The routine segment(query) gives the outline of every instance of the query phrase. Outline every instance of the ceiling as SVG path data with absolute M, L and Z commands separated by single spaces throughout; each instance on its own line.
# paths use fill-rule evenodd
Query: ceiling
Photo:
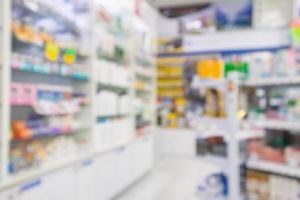
M 146 0 L 148 1 L 153 5 L 160 8 L 171 7 L 177 7 L 193 5 L 198 5 L 204 3 L 206 3 L 214 1 L 215 0 Z

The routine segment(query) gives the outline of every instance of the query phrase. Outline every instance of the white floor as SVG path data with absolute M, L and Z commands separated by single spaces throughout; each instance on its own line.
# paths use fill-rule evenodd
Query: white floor
M 219 172 L 220 168 L 216 166 L 202 160 L 190 158 L 166 158 L 159 160 L 154 168 L 154 170 L 131 188 L 123 195 L 116 200 L 199 200 L 199 197 L 196 197 L 197 192 L 197 188 L 203 181 L 207 175 L 215 172 Z

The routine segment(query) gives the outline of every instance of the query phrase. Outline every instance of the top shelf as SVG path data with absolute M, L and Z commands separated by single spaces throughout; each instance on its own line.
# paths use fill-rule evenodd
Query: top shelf
M 158 56 L 163 57 L 167 57 L 190 56 L 195 56 L 213 54 L 221 54 L 225 55 L 236 54 L 240 54 L 252 52 L 267 51 L 275 51 L 288 48 L 291 46 L 290 33 L 288 29 L 274 29 L 270 30 L 258 29 L 250 29 L 246 30 L 239 30 L 218 32 L 210 34 L 205 34 L 197 36 L 195 35 L 187 35 L 183 36 L 183 45 L 184 53 L 163 53 Z
M 292 77 L 286 76 L 288 77 L 281 77 L 269 78 L 250 80 L 246 81 L 242 83 L 241 82 L 241 86 L 250 87 L 260 87 L 283 86 L 287 86 L 300 85 L 300 76 L 290 76 Z

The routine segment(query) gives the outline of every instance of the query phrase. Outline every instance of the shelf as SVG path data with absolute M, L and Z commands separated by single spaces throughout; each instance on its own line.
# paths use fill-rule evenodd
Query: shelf
M 219 129 L 223 129 L 223 130 L 227 128 L 228 123 L 228 119 L 226 118 L 216 118 L 205 117 L 197 119 L 197 123 L 200 124 L 206 125 L 210 124 L 209 125 L 218 127 Z
M 248 160 L 246 164 L 247 168 L 260 171 L 268 172 L 281 175 L 297 178 L 300 178 L 300 168 L 297 168 L 289 166 L 286 164 L 282 164 L 268 161 L 256 160 Z
M 39 139 L 55 137 L 71 135 L 74 133 L 78 133 L 80 131 L 87 130 L 89 129 L 85 127 L 79 128 L 74 129 L 74 128 L 63 130 L 63 128 L 45 127 L 46 131 L 35 134 L 30 138 L 22 139 L 12 139 L 12 142 L 22 142 L 34 140 Z M 55 131 L 52 131 L 56 129 L 55 133 L 52 133 Z M 47 130 L 48 128 L 48 132 Z
M 88 159 L 94 158 L 92 154 L 87 154 L 85 155 L 79 156 L 71 158 L 67 158 L 62 161 L 58 162 L 52 164 L 47 166 L 43 166 L 38 169 L 32 169 L 28 171 L 24 172 L 22 172 L 16 175 L 13 175 L 7 179 L 9 180 L 0 185 L 0 192 L 13 187 L 23 184 L 28 181 L 32 181 L 34 179 L 38 179 L 43 176 L 50 173 L 63 168 L 80 163 Z
M 54 17 L 62 21 L 64 21 L 65 26 L 66 25 L 74 31 L 76 32 L 76 34 L 80 33 L 79 28 L 75 22 L 66 15 L 63 14 L 56 10 L 59 10 L 52 5 L 47 4 L 43 2 L 39 2 L 38 4 L 38 8 L 40 8 L 36 11 L 32 11 L 29 7 L 28 9 L 27 7 L 28 11 L 34 12 L 32 13 L 38 14 L 42 17 L 50 17 L 48 16 Z
M 141 67 L 137 67 L 136 71 L 135 69 L 136 76 L 144 79 L 154 79 L 155 77 L 155 73 L 152 71 L 147 70 L 149 69 L 145 69 Z
M 200 139 L 206 139 L 212 137 L 224 137 L 226 142 L 228 141 L 227 137 L 228 139 L 229 134 L 225 133 L 227 132 L 223 130 L 207 130 L 203 131 L 196 131 L 197 133 L 197 138 Z M 240 130 L 238 133 L 237 137 L 239 141 L 243 141 L 256 138 L 261 138 L 264 136 L 264 132 L 263 131 L 245 130 Z
M 227 156 L 216 155 L 212 154 L 208 154 L 203 156 L 200 155 L 200 159 L 202 159 L 207 162 L 214 164 L 223 168 L 223 169 L 226 174 L 229 170 L 228 168 L 230 164 L 229 165 L 229 161 L 227 157 Z M 245 160 L 241 158 L 239 160 L 239 165 L 243 165 Z
M 240 54 L 253 52 L 270 51 L 276 51 L 282 49 L 286 49 L 291 46 L 290 33 L 289 28 L 282 28 L 278 29 L 257 29 L 237 30 L 218 32 L 209 34 L 195 35 L 187 35 L 183 37 L 183 45 L 184 53 L 163 53 L 158 56 L 162 58 L 165 57 L 180 57 L 193 56 L 213 54 L 224 54 L 222 55 Z
M 155 134 L 151 134 L 140 137 L 139 137 L 132 140 L 131 141 L 124 144 L 117 145 L 115 146 L 104 150 L 102 149 L 94 152 L 82 154 L 83 155 L 78 155 L 75 157 L 65 159 L 59 162 L 56 162 L 52 164 L 47 166 L 43 166 L 38 169 L 32 169 L 28 171 L 24 172 L 22 172 L 19 174 L 11 176 L 5 183 L 0 184 L 0 192 L 13 187 L 25 183 L 23 182 L 31 181 L 34 179 L 42 177 L 42 176 L 58 170 L 72 165 L 81 164 L 85 163 L 87 160 L 91 160 L 100 155 L 123 148 L 141 141 L 147 140 L 147 139 L 155 136 Z
M 176 88 L 183 88 L 184 87 L 184 83 L 180 84 L 174 84 L 162 85 L 158 85 L 157 88 L 161 89 Z
M 51 111 L 50 112 L 46 112 L 46 110 L 41 109 L 37 109 L 37 107 L 42 107 L 40 106 L 30 105 L 16 104 L 14 103 L 10 105 L 12 106 L 10 107 L 15 108 L 24 108 L 31 109 L 37 114 L 44 117 L 64 116 L 74 116 L 78 114 L 82 111 L 80 104 L 76 110 L 72 111 L 72 112 L 64 110 L 63 109 L 60 105 L 60 108 L 58 102 L 57 104 L 54 108 L 54 105 L 52 105 L 53 107 Z M 53 109 L 58 110 L 59 107 L 60 111 L 61 112 L 52 112 L 55 110 Z
M 120 93 L 128 92 L 129 90 L 129 88 L 128 87 L 124 87 L 119 85 L 115 85 L 111 84 L 103 83 L 98 82 L 98 89 L 103 90 L 107 90 L 114 91 Z
M 41 71 L 37 71 L 33 69 L 28 70 L 24 69 L 14 68 L 13 67 L 11 68 L 15 71 L 26 73 L 30 73 L 34 75 L 35 74 L 40 75 L 51 76 L 55 76 L 63 78 L 66 78 L 77 81 L 88 81 L 89 79 L 90 78 L 86 75 L 82 73 L 75 73 L 68 75 L 64 75 L 57 73 L 54 72 L 50 73 Z
M 241 83 L 241 86 L 250 87 L 261 87 L 272 86 L 277 87 L 279 86 L 300 85 L 300 76 L 293 76 L 291 77 L 286 77 L 266 78 L 262 79 L 248 80 L 244 82 Z
M 238 139 L 241 141 L 252 139 L 260 138 L 264 137 L 264 131 L 260 130 L 240 130 L 238 135 Z
M 158 75 L 158 79 L 183 79 L 184 77 L 184 75 L 183 74 L 177 75 L 171 75 L 165 74 L 167 75 Z
M 154 92 L 150 89 L 152 88 L 148 88 L 146 87 L 144 88 L 135 88 L 136 91 L 142 93 L 149 93 L 149 94 Z
M 108 119 L 115 119 L 128 117 L 131 115 L 127 114 L 117 114 L 115 115 L 107 115 L 97 116 L 97 120 Z
M 226 81 L 224 80 L 220 80 L 206 79 L 202 79 L 204 80 L 197 78 L 199 77 L 194 77 L 192 83 L 191 82 L 191 87 L 195 89 L 200 89 L 213 88 L 223 90 L 227 89 L 226 88 Z
M 282 130 L 296 131 L 300 131 L 300 125 L 299 121 L 287 121 L 281 120 L 263 119 L 261 120 L 259 119 L 255 120 L 249 120 L 244 122 L 256 127 L 265 129 Z

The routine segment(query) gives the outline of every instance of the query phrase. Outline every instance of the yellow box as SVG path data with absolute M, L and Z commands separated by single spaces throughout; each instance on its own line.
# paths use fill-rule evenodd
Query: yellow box
M 207 60 L 203 60 L 198 62 L 197 69 L 199 78 L 204 79 L 222 79 L 224 76 L 224 62 L 218 59 L 209 59 Z

